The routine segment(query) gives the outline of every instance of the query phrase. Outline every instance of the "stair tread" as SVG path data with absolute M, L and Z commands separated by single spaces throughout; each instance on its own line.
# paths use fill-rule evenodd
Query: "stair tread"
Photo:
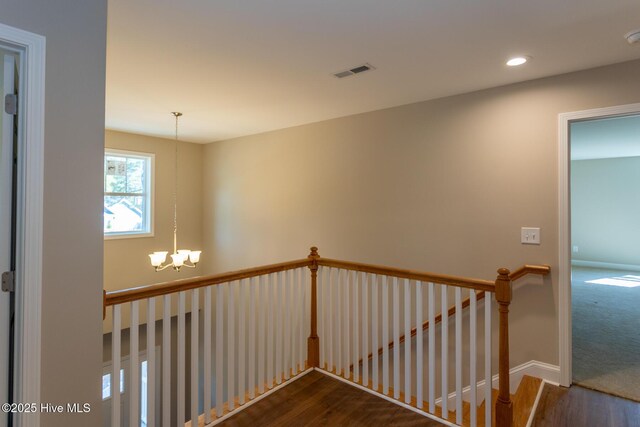
M 526 427 L 532 409 L 540 387 L 542 383 L 542 379 L 524 375 L 519 385 L 513 400 L 514 408 L 514 427 Z

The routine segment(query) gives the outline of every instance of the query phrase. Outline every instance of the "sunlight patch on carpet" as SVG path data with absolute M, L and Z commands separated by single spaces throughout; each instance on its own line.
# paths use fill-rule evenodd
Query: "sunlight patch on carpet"
M 592 280 L 586 281 L 585 283 L 604 285 L 611 286 L 616 286 L 629 288 L 640 287 L 640 276 L 632 275 L 627 275 L 619 277 L 611 277 Z

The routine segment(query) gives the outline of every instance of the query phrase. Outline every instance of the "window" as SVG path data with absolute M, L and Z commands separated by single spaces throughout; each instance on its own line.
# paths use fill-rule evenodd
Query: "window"
M 104 165 L 104 237 L 134 237 L 149 236 L 153 234 L 152 219 L 153 200 L 152 195 L 152 187 L 154 155 L 150 154 L 107 149 L 105 150 Z
M 111 373 L 106 373 L 108 374 L 103 374 L 102 381 L 102 400 L 111 399 Z M 125 383 L 124 374 L 124 369 L 120 369 L 120 393 L 123 394 L 124 392 L 124 381 Z

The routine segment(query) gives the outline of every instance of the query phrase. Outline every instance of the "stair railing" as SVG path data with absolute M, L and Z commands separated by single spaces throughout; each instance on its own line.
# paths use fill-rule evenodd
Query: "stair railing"
M 145 395 L 147 425 L 213 425 L 311 370 L 316 369 L 392 400 L 432 418 L 461 425 L 492 425 L 492 293 L 498 304 L 499 333 L 498 364 L 499 385 L 495 409 L 495 426 L 513 425 L 513 412 L 509 389 L 509 357 L 508 318 L 512 281 L 527 274 L 547 274 L 550 267 L 526 265 L 512 272 L 499 268 L 497 280 L 493 281 L 452 276 L 322 258 L 314 246 L 308 258 L 233 272 L 104 293 L 104 316 L 110 306 L 112 362 L 110 390 L 119 390 L 123 330 L 129 329 L 129 367 L 131 380 L 128 389 L 129 425 L 140 424 L 140 405 Z M 147 351 L 147 387 L 140 391 L 139 332 L 146 333 L 146 349 L 162 347 L 161 360 L 155 361 L 155 351 Z M 111 393 L 111 426 L 120 426 L 123 421 L 119 393 Z M 478 386 L 478 330 L 484 334 L 484 386 Z M 468 342 L 463 343 L 463 311 L 468 309 Z M 155 419 L 155 398 L 162 398 L 160 420 Z M 153 376 L 156 362 L 163 368 L 160 378 Z M 478 387 L 486 402 L 478 409 Z M 479 327 L 478 309 L 484 312 L 483 328 Z M 140 309 L 146 310 L 146 324 L 140 322 Z M 427 331 L 426 354 L 422 334 L 419 330 Z M 162 390 L 156 393 L 155 381 L 162 382 Z M 453 370 L 450 363 L 449 351 L 454 353 Z M 190 385 L 186 387 L 186 373 L 190 373 Z M 188 322 L 190 347 L 186 345 Z M 462 389 L 463 382 L 469 384 L 468 391 Z M 456 305 L 448 307 L 452 296 Z M 415 335 L 415 351 L 410 342 Z M 310 282 L 304 271 L 310 269 Z M 450 322 L 455 331 L 449 334 Z

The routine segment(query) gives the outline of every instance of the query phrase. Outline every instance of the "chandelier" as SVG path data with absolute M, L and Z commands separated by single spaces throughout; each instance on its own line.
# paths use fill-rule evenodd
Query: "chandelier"
M 195 268 L 200 259 L 201 251 L 194 251 L 187 249 L 177 249 L 177 202 L 178 180 L 178 120 L 182 113 L 178 112 L 171 112 L 175 118 L 175 175 L 173 199 L 174 203 L 173 232 L 173 252 L 171 255 L 171 263 L 165 264 L 167 260 L 168 251 L 156 251 L 149 255 L 151 263 L 156 272 L 161 271 L 167 268 L 172 267 L 175 271 L 179 271 L 183 267 Z

